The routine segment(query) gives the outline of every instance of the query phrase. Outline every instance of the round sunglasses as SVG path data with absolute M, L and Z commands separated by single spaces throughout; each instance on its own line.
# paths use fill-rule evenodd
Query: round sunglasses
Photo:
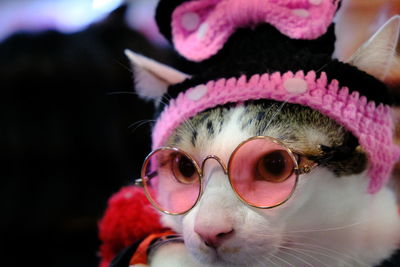
M 254 136 L 240 143 L 232 153 L 226 166 L 220 158 L 214 155 L 210 155 L 204 158 L 200 165 L 191 155 L 176 147 L 161 147 L 151 152 L 146 158 L 142 167 L 141 178 L 136 180 L 135 184 L 144 187 L 145 193 L 152 205 L 160 211 L 172 215 L 178 215 L 187 213 L 198 203 L 204 190 L 204 168 L 206 160 L 213 159 L 218 162 L 229 179 L 230 185 L 237 196 L 241 201 L 250 206 L 263 209 L 270 209 L 283 204 L 292 196 L 297 184 L 299 175 L 310 172 L 318 164 L 299 153 L 294 153 L 281 142 L 274 138 L 266 136 Z

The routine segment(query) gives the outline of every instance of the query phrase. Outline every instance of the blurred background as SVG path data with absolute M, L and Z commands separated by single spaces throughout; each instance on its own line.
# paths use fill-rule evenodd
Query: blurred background
M 124 49 L 128 48 L 190 73 L 192 66 L 174 53 L 170 46 L 158 33 L 153 18 L 156 0 L 1 0 L 0 5 L 0 128 L 1 181 L 0 192 L 1 224 L 0 251 L 2 266 L 20 266 L 24 265 L 47 266 L 96 266 L 98 262 L 97 251 L 99 244 L 97 237 L 97 223 L 103 213 L 108 198 L 122 186 L 129 184 L 138 175 L 142 161 L 150 149 L 150 123 L 154 105 L 138 100 L 133 91 L 132 75 L 129 64 L 123 53 Z M 358 0 L 345 2 L 341 16 L 342 25 L 339 34 L 339 56 L 345 58 L 355 50 L 355 43 L 361 44 L 390 16 L 399 12 L 399 0 Z
M 168 64 L 179 66 L 181 62 L 157 31 L 153 19 L 155 1 L 150 0 L 126 2 L 118 0 L 1 0 L 0 5 L 0 126 L 1 184 L 0 188 L 1 230 L 0 244 L 1 266 L 20 266 L 30 264 L 37 266 L 96 266 L 98 262 L 97 251 L 99 243 L 97 237 L 97 223 L 103 213 L 108 198 L 122 186 L 130 183 L 138 176 L 143 159 L 150 150 L 150 122 L 154 105 L 138 100 L 132 90 L 133 84 L 130 66 L 123 52 L 127 47 Z

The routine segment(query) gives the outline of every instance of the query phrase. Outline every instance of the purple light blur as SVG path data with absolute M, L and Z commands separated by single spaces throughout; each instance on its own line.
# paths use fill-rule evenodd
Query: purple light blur
M 18 1 L 14 0 L 0 3 L 0 41 L 3 40 L 13 33 L 19 31 L 24 31 L 33 32 L 52 29 L 67 33 L 75 32 L 82 30 L 92 23 L 102 19 L 121 4 L 124 0 L 29 0 L 22 0 Z

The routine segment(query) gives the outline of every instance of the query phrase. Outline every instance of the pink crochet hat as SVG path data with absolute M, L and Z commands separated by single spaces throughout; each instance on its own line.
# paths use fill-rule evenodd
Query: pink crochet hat
M 369 185 L 369 193 L 376 193 L 389 178 L 393 167 L 400 155 L 400 148 L 392 142 L 394 128 L 392 110 L 388 105 L 377 104 L 356 92 L 350 93 L 348 88 L 343 86 L 336 80 L 328 81 L 326 73 L 322 72 L 318 77 L 314 70 L 307 73 L 300 71 L 295 74 L 289 71 L 285 73 L 276 72 L 271 74 L 254 75 L 249 78 L 242 76 L 238 78 L 224 78 L 198 85 L 183 92 L 166 107 L 156 122 L 153 132 L 153 149 L 162 146 L 174 130 L 184 121 L 207 109 L 228 103 L 262 99 L 270 99 L 299 104 L 313 108 L 328 116 L 347 128 L 358 138 L 360 144 L 367 154 L 370 161 L 368 173 L 371 178 Z
M 203 71 L 182 83 L 170 87 L 168 93 L 174 97 L 163 107 L 154 127 L 153 136 L 153 149 L 162 146 L 175 129 L 186 120 L 207 109 L 226 104 L 251 100 L 267 99 L 303 105 L 319 111 L 342 125 L 352 133 L 368 156 L 369 161 L 368 172 L 370 179 L 368 191 L 375 194 L 388 180 L 394 165 L 400 156 L 400 148 L 393 143 L 394 124 L 390 98 L 387 94 L 387 88 L 382 82 L 350 65 L 332 59 L 334 32 L 331 22 L 339 1 L 325 0 L 203 0 L 189 1 L 177 0 L 169 2 L 161 0 L 158 10 L 158 24 L 167 19 L 164 13 L 170 14 L 171 28 L 160 27 L 162 32 L 173 41 L 175 47 L 183 56 L 195 61 L 205 60 L 200 64 Z

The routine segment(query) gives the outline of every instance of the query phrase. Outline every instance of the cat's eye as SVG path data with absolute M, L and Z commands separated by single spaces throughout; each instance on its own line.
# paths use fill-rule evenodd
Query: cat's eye
M 191 209 L 196 202 L 200 195 L 201 190 L 200 179 L 200 170 L 196 162 L 186 153 L 177 148 L 164 147 L 156 150 L 149 154 L 144 163 L 142 169 L 142 180 L 145 190 L 146 195 L 152 204 L 161 211 L 171 214 L 181 214 Z
M 292 159 L 289 154 L 286 150 L 277 150 L 275 151 L 269 152 L 262 156 L 258 161 L 255 169 L 256 173 L 254 177 L 256 180 L 265 181 L 276 183 L 282 182 L 286 180 L 286 179 L 290 177 L 294 169 L 294 164 Z
M 190 159 L 186 156 L 180 153 L 176 153 L 173 157 L 171 166 L 172 170 L 172 172 L 177 181 L 185 184 L 189 184 L 197 182 L 199 176 L 197 175 L 196 174 L 196 168 L 192 160 Z
M 242 201 L 252 206 L 260 208 L 271 208 L 280 205 L 288 200 L 292 194 L 296 186 L 298 177 L 298 166 L 295 155 L 279 141 L 273 138 L 267 137 L 253 137 L 243 142 L 235 149 L 230 158 L 228 167 L 229 177 L 232 187 Z
M 220 158 L 215 155 L 210 155 L 204 158 L 200 165 L 191 155 L 178 148 L 170 147 L 162 147 L 149 154 L 142 167 L 142 181 L 146 195 L 152 204 L 161 211 L 168 214 L 184 214 L 193 208 L 198 202 L 203 191 L 203 169 L 207 160 L 212 159 L 217 161 L 227 175 L 232 188 L 241 201 L 251 206 L 264 209 L 276 207 L 284 203 L 290 198 L 294 191 L 298 180 L 298 176 L 309 171 L 316 166 L 313 162 L 295 154 L 277 139 L 263 136 L 257 136 L 240 143 L 232 153 L 226 166 Z

